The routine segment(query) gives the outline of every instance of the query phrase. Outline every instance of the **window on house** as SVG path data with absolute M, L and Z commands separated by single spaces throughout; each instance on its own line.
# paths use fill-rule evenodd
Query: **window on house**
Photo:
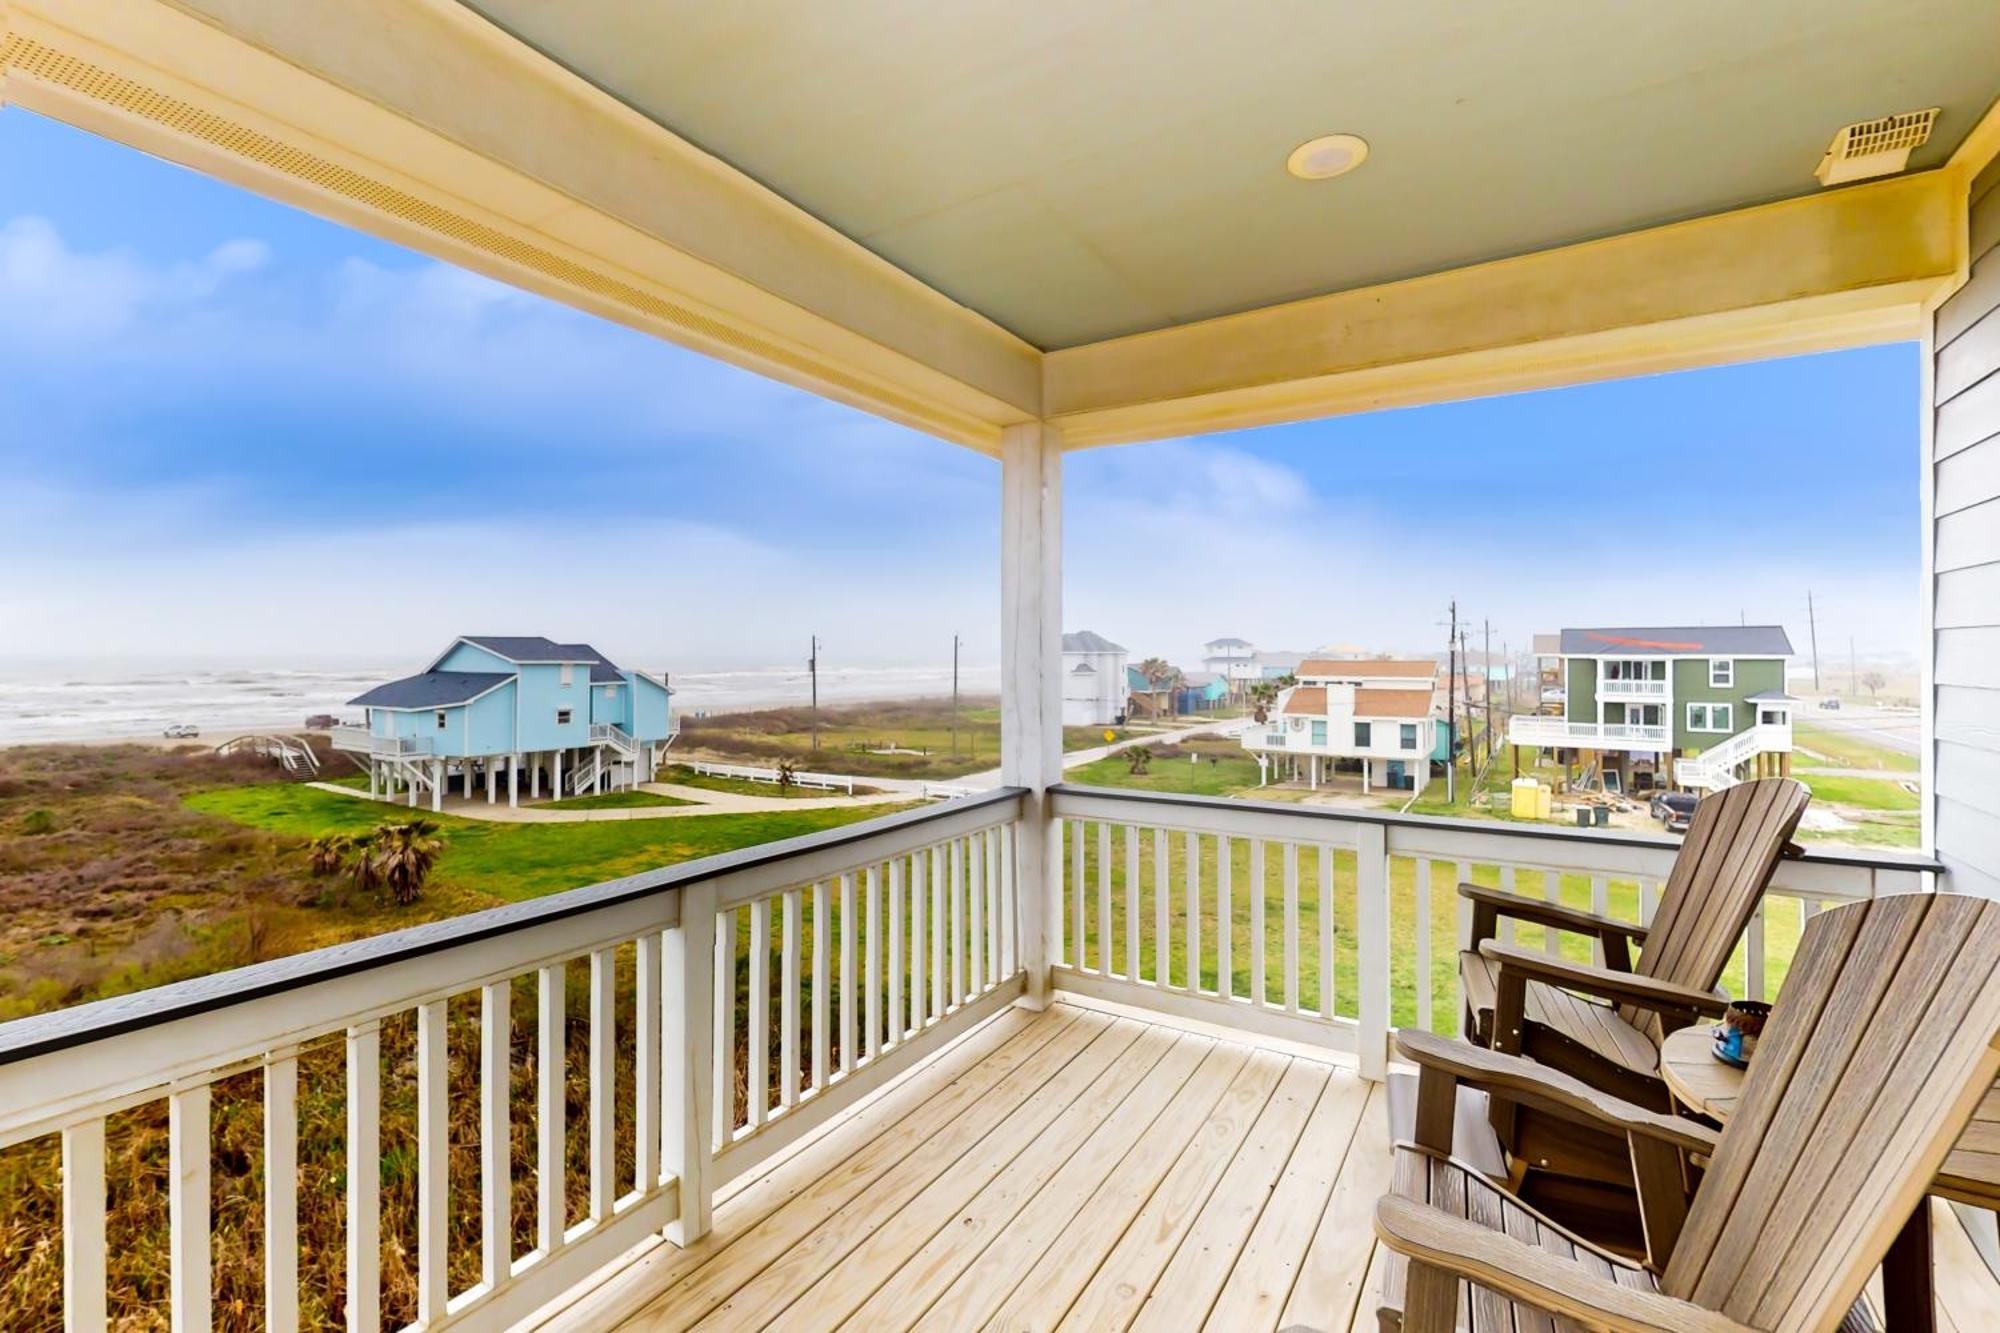
M 571 664 L 562 664 L 559 669 L 560 673 L 560 687 L 566 689 L 571 687 L 573 683 L 573 673 L 574 669 Z
M 1400 744 L 1402 749 L 1413 750 L 1417 748 L 1418 740 L 1418 727 L 1414 724 L 1405 723 L 1400 726 Z
M 1367 722 L 1355 722 L 1354 727 L 1354 743 L 1356 748 L 1361 749 L 1372 748 L 1372 724 Z
M 1733 659 L 1709 659 L 1709 683 L 1711 687 L 1725 688 L 1733 686 Z
M 435 713 L 436 724 L 437 728 L 444 729 L 447 725 L 447 711 L 440 710 Z
M 558 708 L 556 711 L 556 721 L 558 725 L 567 725 L 571 723 L 572 717 L 572 710 L 569 708 Z
M 1312 734 L 1311 736 L 1312 744 L 1316 746 L 1324 746 L 1327 742 L 1327 723 L 1323 720 L 1314 720 L 1311 725 Z
M 1690 703 L 1687 707 L 1687 727 L 1690 731 L 1713 732 L 1729 732 L 1733 730 L 1733 706 L 1729 704 L 1712 704 Z

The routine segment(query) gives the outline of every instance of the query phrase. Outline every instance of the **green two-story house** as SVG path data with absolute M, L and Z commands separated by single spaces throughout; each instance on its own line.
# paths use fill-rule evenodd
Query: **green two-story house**
M 1509 744 L 1556 751 L 1560 761 L 1600 773 L 1606 786 L 1627 791 L 1659 784 L 1716 791 L 1746 777 L 1790 772 L 1794 697 L 1785 691 L 1786 668 L 1794 650 L 1781 626 L 1570 628 L 1561 631 L 1558 647 L 1564 695 L 1560 716 L 1517 716 L 1510 721 Z

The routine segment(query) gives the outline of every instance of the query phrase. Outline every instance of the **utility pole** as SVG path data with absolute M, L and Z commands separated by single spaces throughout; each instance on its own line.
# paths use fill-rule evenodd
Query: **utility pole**
M 1447 804 L 1455 803 L 1455 783 L 1457 740 L 1456 706 L 1457 684 L 1457 644 L 1458 640 L 1456 600 L 1450 603 L 1450 628 L 1448 640 L 1447 769 Z M 1364 758 L 1364 766 L 1368 761 Z
M 958 754 L 959 677 L 960 636 L 955 633 L 953 646 L 951 735 L 952 755 L 955 761 Z
M 1850 695 L 1858 698 L 1858 665 L 1856 655 L 1854 638 L 1850 635 Z
M 1812 592 L 1808 589 L 1809 633 L 1810 631 L 1814 676 L 1814 687 L 1816 692 L 1821 689 L 1820 662 L 1817 646 L 1816 623 L 1816 613 Z
M 1486 755 L 1489 761 L 1494 751 L 1493 724 L 1493 696 L 1491 668 L 1491 645 L 1490 618 L 1482 620 L 1484 637 L 1482 670 L 1483 674 L 1483 696 L 1485 708 Z
M 816 634 L 811 637 L 810 653 L 808 666 L 811 682 L 811 747 L 815 752 L 819 747 L 818 728 L 817 681 L 818 649 Z

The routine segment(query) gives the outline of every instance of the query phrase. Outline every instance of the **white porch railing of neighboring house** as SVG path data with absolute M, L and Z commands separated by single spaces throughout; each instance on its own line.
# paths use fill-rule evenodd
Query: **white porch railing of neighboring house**
M 395 737 L 374 735 L 366 727 L 348 726 L 336 726 L 329 730 L 330 744 L 336 749 L 379 757 L 400 757 L 429 756 L 431 752 L 431 738 L 420 736 Z
M 594 789 L 606 768 L 601 750 L 592 749 L 574 761 L 564 779 L 567 789 L 573 794 L 581 794 Z
M 1468 880 L 1533 897 L 1554 897 L 1637 921 L 1648 921 L 1681 843 L 1675 838 L 1058 785 L 1053 790 L 1047 948 L 1057 988 L 1189 1019 L 1356 1053 L 1364 1075 L 1381 1076 L 1390 1032 L 1399 1024 L 1456 1033 L 1462 1001 L 1454 955 L 1469 931 L 1470 913 L 1454 886 Z M 1914 856 L 1819 853 L 1784 862 L 1738 949 L 1741 994 L 1767 999 L 1772 966 L 1789 960 L 1766 946 L 1768 913 L 1794 911 L 1786 936 L 1824 904 L 1926 888 L 1936 862 Z M 1556 951 L 1562 942 L 1536 927 L 1519 926 L 1522 941 Z M 1515 923 L 1502 922 L 1502 939 L 1514 940 Z
M 1583 747 L 1614 745 L 1625 747 L 1650 747 L 1663 750 L 1671 744 L 1671 728 L 1663 725 L 1569 721 L 1558 717 L 1517 715 L 1509 719 L 1508 743 L 1544 747 Z
M 1632 697 L 1644 699 L 1662 699 L 1669 693 L 1669 683 L 1664 680 L 1625 680 L 1600 678 L 1596 692 L 1600 698 L 1619 698 Z
M 607 745 L 629 761 L 637 757 L 637 741 L 622 728 L 614 724 L 592 724 L 589 733 L 590 743 Z
M 1674 777 L 1680 785 L 1713 791 L 1721 791 L 1736 783 L 1735 768 L 1757 754 L 1791 749 L 1791 730 L 1788 725 L 1758 724 L 1735 734 L 1694 756 L 1675 760 Z
M 507 1328 L 639 1244 L 694 1240 L 708 1228 L 712 1195 L 1022 995 L 1014 843 L 1024 796 L 1009 789 L 0 1025 L 0 1148 L 35 1143 L 61 1159 L 65 1328 L 106 1327 L 106 1118 L 165 1102 L 169 1159 L 169 1306 L 177 1330 L 211 1325 L 211 1125 L 220 1117 L 262 1117 L 263 1326 L 298 1328 L 301 1064 L 311 1065 L 308 1092 L 324 1097 L 334 1060 L 347 1129 L 336 1151 L 344 1188 L 347 1326 L 372 1330 L 380 1321 L 384 1105 L 411 1104 L 399 1078 L 414 1076 L 414 1123 L 392 1124 L 394 1151 L 413 1154 L 416 1184 L 414 1327 Z M 513 1248 L 513 1032 L 533 1029 L 534 1246 L 523 1255 Z M 453 1146 L 477 1157 L 477 1281 L 454 1291 L 448 1202 Z M 568 1042 L 582 1035 L 588 1151 L 575 1167 L 567 1140 Z M 478 1116 L 453 1122 L 447 1043 L 469 1042 Z M 569 1019 L 570 980 L 584 977 L 588 1024 Z

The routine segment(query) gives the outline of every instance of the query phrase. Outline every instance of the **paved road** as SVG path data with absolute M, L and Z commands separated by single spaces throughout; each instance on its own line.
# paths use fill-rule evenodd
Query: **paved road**
M 1137 746 L 1170 744 L 1189 737 L 1204 735 L 1235 735 L 1252 724 L 1248 718 L 1231 718 L 1170 731 L 1140 733 L 1112 743 L 1065 753 L 1062 764 L 1065 770 L 1081 766 Z M 998 767 L 959 778 L 943 780 L 942 784 L 979 790 L 987 790 L 1001 785 L 1001 774 Z M 878 784 L 880 779 L 864 778 L 858 780 Z
M 664 783 L 641 784 L 641 790 L 682 799 L 699 804 L 601 809 L 573 809 L 555 803 L 510 807 L 501 802 L 489 805 L 482 800 L 447 795 L 443 803 L 443 813 L 485 822 L 521 824 L 591 822 L 685 818 L 732 813 L 758 813 L 856 807 L 895 803 L 911 799 L 908 791 L 898 790 L 858 796 L 798 797 L 765 797 Z M 371 801 L 367 791 L 328 782 L 307 783 L 317 789 Z M 416 808 L 401 801 L 387 803 L 391 808 L 420 815 L 430 813 L 429 801 L 422 798 Z
M 1806 709 L 1795 713 L 1795 722 L 1820 728 L 1830 732 L 1850 734 L 1905 754 L 1918 755 L 1921 748 L 1921 718 L 1914 710 L 1893 710 L 1856 705 L 1844 707 L 1837 711 L 1822 711 L 1816 708 Z

